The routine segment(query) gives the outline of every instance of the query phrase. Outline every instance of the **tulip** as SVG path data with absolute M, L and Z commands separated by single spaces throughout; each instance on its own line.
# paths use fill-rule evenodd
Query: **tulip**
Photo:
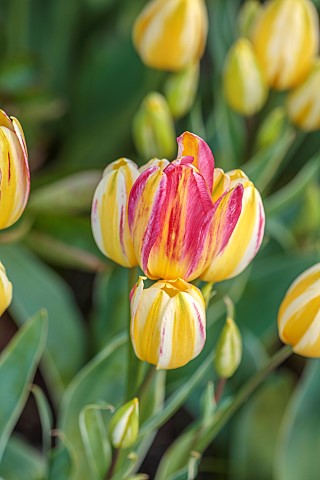
M 270 86 L 278 90 L 284 90 L 294 87 L 303 81 L 310 70 L 318 50 L 319 38 L 319 27 L 318 14 L 314 5 L 310 0 L 270 0 L 262 11 L 256 23 L 253 35 L 253 42 L 256 54 Z
M 320 358 L 320 262 L 301 274 L 292 284 L 286 294 L 281 304 L 278 315 L 278 327 L 280 338 L 284 343 L 292 346 L 295 353 L 307 357 Z
M 140 56 L 145 64 L 150 67 L 164 70 L 175 71 L 181 70 L 185 68 L 189 65 L 196 62 L 201 58 L 205 48 L 208 26 L 207 12 L 204 0 L 153 0 L 147 4 L 136 21 L 133 30 L 133 38 L 134 44 Z
M 0 109 L 0 143 L 1 147 L 0 162 L 0 169 L 1 173 L 0 180 L 0 229 L 6 228 L 14 224 L 21 216 L 26 206 L 29 195 L 30 185 L 30 181 L 28 161 L 28 157 L 25 139 L 22 128 L 18 120 L 13 117 L 9 118 L 5 112 Z
M 131 338 L 136 355 L 142 360 L 156 365 L 158 369 L 172 369 L 184 366 L 201 352 L 205 342 L 206 334 L 205 302 L 199 289 L 181 279 L 177 279 L 170 281 L 161 280 L 145 290 L 142 276 L 130 294 L 131 306 Z
M 137 439 L 139 430 L 139 402 L 138 398 L 134 398 L 134 399 L 128 402 L 121 407 L 113 416 L 110 422 L 109 431 L 112 445 L 116 448 L 128 448 L 132 446 Z
M 7 308 L 8 308 L 11 303 L 12 299 L 12 285 L 8 278 L 6 274 L 6 271 L 2 263 L 0 261 L 0 315 L 2 315 Z
M 156 156 L 171 157 L 174 155 L 175 147 L 175 131 L 172 117 L 166 100 L 160 93 L 152 92 L 146 96 L 134 118 L 133 123 L 133 135 L 135 144 L 138 151 L 143 158 L 148 158 Z
M 289 94 L 287 104 L 288 115 L 292 122 L 303 130 L 308 131 L 320 130 L 320 98 L 319 94 L 320 76 L 320 59 L 318 59 L 306 80 Z
M 242 341 L 241 334 L 233 318 L 234 314 L 233 313 L 234 308 L 230 299 L 226 299 L 228 310 L 227 320 L 219 338 L 215 351 L 215 358 L 214 363 L 217 374 L 222 378 L 227 379 L 233 376 L 240 364 L 242 357 Z
M 107 166 L 103 173 L 103 177 L 98 186 L 94 195 L 92 207 L 92 214 L 91 218 L 93 235 L 98 246 L 102 253 L 112 260 L 125 267 L 132 267 L 137 265 L 137 262 L 129 229 L 128 220 L 128 202 L 129 194 L 134 183 L 139 174 L 137 166 L 130 160 L 122 158 Z
M 287 122 L 287 119 L 285 109 L 281 106 L 273 109 L 265 118 L 262 122 L 256 137 L 255 148 L 258 152 L 258 150 L 268 148 L 275 145 L 279 139 L 283 136 Z
M 241 38 L 233 45 L 227 56 L 224 68 L 224 90 L 227 101 L 233 109 L 244 115 L 252 115 L 258 112 L 262 107 L 267 99 L 268 89 L 264 76 L 251 44 L 247 39 Z
M 152 279 L 164 278 L 170 280 L 180 277 L 187 281 L 197 278 L 207 266 L 214 255 L 218 255 L 226 246 L 240 215 L 243 191 L 242 185 L 238 185 L 226 192 L 213 204 L 209 188 L 212 178 L 203 176 L 193 163 L 196 163 L 207 175 L 213 168 L 205 164 L 204 158 L 208 159 L 209 147 L 198 137 L 187 134 L 188 143 L 185 138 L 179 138 L 179 150 L 187 149 L 192 156 L 182 157 L 171 163 L 163 170 L 158 166 L 151 167 L 143 172 L 136 181 L 131 191 L 129 201 L 129 223 L 135 251 L 139 264 L 146 275 Z
M 258 0 L 246 0 L 242 6 L 239 13 L 238 20 L 238 27 L 240 35 L 241 36 L 246 38 L 251 39 L 255 23 L 261 11 L 262 6 Z
M 244 191 L 243 196 L 241 213 L 238 221 L 224 249 L 214 256 L 206 270 L 202 273 L 201 278 L 206 281 L 212 282 L 216 282 L 232 278 L 242 272 L 252 260 L 257 253 L 263 240 L 265 217 L 262 201 L 259 193 L 247 176 L 240 170 L 235 170 L 225 174 L 221 170 L 215 169 L 215 175 L 219 181 L 216 182 L 217 194 L 214 186 L 213 198 L 221 195 L 221 190 L 233 188 L 242 184 Z
M 189 112 L 194 102 L 196 96 L 199 80 L 199 63 L 195 63 L 180 72 L 175 73 L 170 76 L 165 85 L 164 90 L 171 112 L 174 118 L 179 119 Z

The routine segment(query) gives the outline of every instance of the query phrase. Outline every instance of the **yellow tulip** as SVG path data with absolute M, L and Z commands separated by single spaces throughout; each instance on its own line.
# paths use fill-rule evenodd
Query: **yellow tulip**
M 136 20 L 133 31 L 133 40 L 136 48 L 144 63 L 148 66 L 159 69 L 173 71 L 178 71 L 199 60 L 202 56 L 206 42 L 208 26 L 207 12 L 204 0 L 153 0 L 148 3 Z
M 268 93 L 268 88 L 263 74 L 250 42 L 246 39 L 242 38 L 237 41 L 232 47 L 227 56 L 224 69 L 224 90 L 227 101 L 233 109 L 244 115 L 251 115 L 258 112 L 265 103 Z
M 12 285 L 8 278 L 6 274 L 6 271 L 2 263 L 0 261 L 0 315 L 2 315 L 7 308 L 8 308 L 11 303 L 12 299 Z
M 131 338 L 136 355 L 142 360 L 156 365 L 158 369 L 172 369 L 184 366 L 201 352 L 205 342 L 206 334 L 205 302 L 199 289 L 181 279 L 169 281 L 161 280 L 145 290 L 142 276 L 130 294 L 131 304 Z
M 254 48 L 269 85 L 278 90 L 285 90 L 293 87 L 302 82 L 310 70 L 318 50 L 319 40 L 319 24 L 317 11 L 311 0 L 270 0 L 266 4 L 259 17 L 254 28 L 253 39 Z
M 138 167 L 130 160 L 122 158 L 107 166 L 103 174 L 103 177 L 98 186 L 95 192 L 93 200 L 91 218 L 93 235 L 99 248 L 106 256 L 124 267 L 132 267 L 137 265 L 137 261 L 135 256 L 131 237 L 128 224 L 128 200 L 130 192 L 134 182 L 139 175 Z
M 6 228 L 12 225 L 20 218 L 26 206 L 29 195 L 30 187 L 30 179 L 28 161 L 28 157 L 25 139 L 22 128 L 18 120 L 13 117 L 9 118 L 5 112 L 0 109 L 0 145 L 1 149 L 0 158 L 0 169 L 1 173 L 0 180 L 0 229 Z
M 278 315 L 278 327 L 280 338 L 284 343 L 292 346 L 294 352 L 303 356 L 320 358 L 320 262 L 301 274 L 292 284 L 286 294 L 281 304 Z
M 263 240 L 265 217 L 263 205 L 260 194 L 253 184 L 241 170 L 234 170 L 225 174 L 222 169 L 215 169 L 214 178 L 213 200 L 221 196 L 222 192 L 226 191 L 241 184 L 244 190 L 242 201 L 241 213 L 239 218 L 229 240 L 222 251 L 217 255 L 213 259 L 201 276 L 203 280 L 211 282 L 216 282 L 232 278 L 242 272 L 252 260 L 257 253 Z
M 289 94 L 287 102 L 287 109 L 288 115 L 292 122 L 303 130 L 308 131 L 320 130 L 320 97 L 319 93 L 320 77 L 320 60 L 318 59 L 315 63 L 310 73 L 303 83 L 300 85 Z

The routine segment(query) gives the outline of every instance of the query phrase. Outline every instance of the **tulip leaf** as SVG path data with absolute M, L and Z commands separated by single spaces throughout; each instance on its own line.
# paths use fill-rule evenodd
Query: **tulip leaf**
M 264 192 L 271 183 L 276 178 L 276 174 L 280 167 L 295 138 L 295 134 L 293 128 L 288 128 L 285 132 L 281 139 L 280 139 L 274 144 L 264 149 L 260 150 L 243 166 L 243 170 L 254 183 L 256 187 L 260 192 Z
M 47 336 L 47 326 L 48 322 L 46 312 L 41 311 L 26 323 L 18 332 L 1 354 L 0 359 L 0 403 L 1 407 L 0 412 L 0 461 L 2 456 L 10 435 L 27 399 L 29 393 L 28 386 L 32 380 L 44 349 Z
M 89 465 L 91 469 L 91 474 L 93 478 L 103 478 L 111 463 L 112 451 L 108 436 L 108 432 L 106 426 L 107 422 L 105 418 L 108 411 L 113 413 L 114 409 L 111 405 L 105 404 L 89 404 L 80 411 L 79 423 L 82 440 Z
M 231 480 L 270 480 L 273 476 L 273 470 L 274 458 L 276 451 L 276 439 L 278 435 L 281 422 L 285 409 L 293 388 L 293 380 L 291 375 L 281 372 L 275 374 L 267 380 L 254 395 L 250 398 L 236 418 L 232 426 L 230 456 Z
M 121 334 L 115 338 L 75 376 L 65 392 L 62 403 L 59 423 L 60 429 L 68 439 L 72 446 L 77 458 L 76 467 L 71 478 L 73 480 L 87 480 L 90 476 L 90 470 L 81 436 L 79 425 L 79 415 L 83 408 L 90 404 L 95 403 L 106 402 L 111 404 L 116 407 L 122 402 L 124 397 L 126 366 L 126 356 L 127 338 L 125 334 Z
M 287 480 L 314 479 L 318 478 L 320 469 L 320 457 L 314 453 L 319 452 L 320 446 L 320 439 L 319 435 L 320 425 L 319 409 L 320 399 L 320 360 L 314 360 L 309 362 L 301 381 L 298 385 L 287 407 L 283 421 L 281 425 L 281 432 L 276 447 L 277 454 L 276 459 L 274 476 L 275 480 Z
M 71 477 L 75 469 L 76 455 L 71 444 L 65 436 L 62 431 L 55 431 L 55 433 L 58 438 L 58 444 L 51 452 L 49 467 L 48 480 L 70 480 Z
M 45 477 L 45 463 L 39 452 L 24 441 L 18 437 L 14 435 L 9 440 L 7 445 L 1 462 L 0 463 L 0 477 L 6 480 L 43 480 Z
M 16 322 L 21 325 L 40 308 L 46 308 L 49 316 L 49 322 L 48 341 L 44 357 L 43 367 L 46 372 L 46 376 L 53 398 L 57 399 L 67 384 L 83 362 L 84 352 L 84 338 L 83 319 L 68 287 L 61 278 L 24 247 L 17 245 L 0 245 L 0 256 L 7 269 L 8 275 L 14 286 L 14 296 L 12 305 L 10 309 Z
M 50 449 L 51 445 L 51 432 L 53 425 L 53 419 L 52 412 L 47 399 L 44 394 L 40 387 L 34 384 L 31 389 L 36 401 L 37 406 L 41 424 L 42 432 L 42 437 L 43 451 L 44 455 L 47 455 Z

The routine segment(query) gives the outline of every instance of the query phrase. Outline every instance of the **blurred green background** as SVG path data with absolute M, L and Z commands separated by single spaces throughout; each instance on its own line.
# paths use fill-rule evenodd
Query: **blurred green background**
M 14 298 L 11 308 L 0 322 L 0 342 L 3 349 L 19 325 L 42 308 L 47 309 L 49 318 L 48 342 L 36 381 L 45 391 L 54 414 L 53 425 L 58 426 L 79 449 L 78 414 L 85 404 L 100 400 L 116 404 L 121 401 L 124 385 L 120 382 L 126 368 L 123 358 L 124 341 L 120 334 L 126 329 L 128 312 L 127 272 L 106 259 L 99 252 L 91 236 L 90 217 L 91 200 L 103 168 L 118 157 L 125 156 L 141 164 L 144 160 L 135 150 L 132 135 L 132 120 L 144 96 L 151 91 L 162 91 L 167 74 L 146 68 L 135 53 L 131 39 L 131 27 L 145 0 L 2 0 L 0 4 L 0 104 L 7 113 L 18 117 L 24 128 L 28 146 L 32 180 L 30 202 L 24 215 L 18 224 L 0 234 L 0 257 L 14 286 Z M 226 387 L 230 395 L 280 346 L 276 330 L 277 311 L 282 298 L 293 279 L 304 270 L 320 260 L 320 186 L 320 132 L 309 134 L 298 131 L 286 121 L 270 144 L 259 146 L 256 140 L 264 120 L 270 112 L 284 101 L 284 94 L 271 93 L 263 111 L 253 118 L 246 119 L 230 111 L 223 98 L 221 80 L 226 53 L 238 34 L 237 17 L 241 2 L 237 0 L 207 0 L 210 25 L 206 52 L 202 61 L 199 91 L 192 111 L 175 124 L 177 136 L 187 129 L 203 137 L 214 151 L 216 166 L 229 170 L 241 166 L 263 194 L 267 217 L 265 242 L 253 264 L 238 278 L 216 285 L 217 294 L 208 311 L 208 340 L 204 352 L 188 366 L 167 374 L 167 395 L 179 389 L 212 351 L 225 315 L 222 297 L 227 293 L 236 304 L 237 321 L 244 339 L 245 353 L 240 369 Z M 320 464 L 314 453 L 320 448 L 320 362 L 293 357 L 272 375 L 207 449 L 198 474 L 198 479 L 277 480 L 317 480 Z M 38 457 L 41 431 L 34 400 L 31 396 L 16 429 L 24 438 L 13 437 L 0 466 L 0 473 L 6 480 L 43 478 Z M 156 467 L 165 451 L 186 426 L 202 415 L 200 399 L 208 381 L 215 378 L 213 370 L 194 388 L 185 405 L 160 432 L 140 470 L 154 478 Z M 55 476 L 51 467 L 51 478 L 71 478 L 60 473 Z M 117 352 L 105 353 L 109 342 Z

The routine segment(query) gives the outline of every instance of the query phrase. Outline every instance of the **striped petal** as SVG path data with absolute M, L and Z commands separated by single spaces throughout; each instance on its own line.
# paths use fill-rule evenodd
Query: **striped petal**
M 169 281 L 159 281 L 147 289 L 144 289 L 143 281 L 141 277 L 131 297 L 131 337 L 135 352 L 140 359 L 155 365 L 160 369 L 171 369 L 180 367 L 186 364 L 200 353 L 204 345 L 206 336 L 205 329 L 206 324 L 205 313 L 205 304 L 200 290 L 180 279 Z
M 320 358 L 320 262 L 300 275 L 292 284 L 285 296 L 280 307 L 278 315 L 278 324 L 279 334 L 282 341 L 287 344 L 292 345 L 294 352 L 306 357 Z
M 231 190 L 228 195 L 235 195 L 235 189 L 241 187 L 243 192 L 241 208 L 239 212 L 239 204 L 237 204 L 237 212 L 238 219 L 224 248 L 219 253 L 215 253 L 211 262 L 206 271 L 202 274 L 201 278 L 207 281 L 216 282 L 232 278 L 243 271 L 257 254 L 263 239 L 265 221 L 265 217 L 263 205 L 260 195 L 252 183 L 241 170 L 235 170 L 227 174 L 230 179 L 230 184 Z
M 138 168 L 132 161 L 122 158 L 108 165 L 104 172 L 103 177 L 96 190 L 93 201 L 91 218 L 93 235 L 100 250 L 109 258 L 121 265 L 127 267 L 132 267 L 138 264 L 135 256 L 128 223 L 128 200 L 131 189 L 134 182 L 139 175 Z
M 0 315 L 2 315 L 7 308 L 8 308 L 11 303 L 12 299 L 12 285 L 8 278 L 6 274 L 6 271 L 2 263 L 0 261 Z
M 168 165 L 163 171 L 158 167 L 153 167 L 142 173 L 133 186 L 129 201 L 129 223 L 133 240 L 135 252 L 142 270 L 150 278 L 155 279 L 159 278 L 174 279 L 180 277 L 188 281 L 196 278 L 205 268 L 209 260 L 208 253 L 212 238 L 211 233 L 212 218 L 214 210 L 212 201 L 204 179 L 191 164 L 193 158 L 185 157 Z
M 27 150 L 24 135 L 20 124 L 17 119 L 8 117 L 5 112 L 0 111 L 0 142 L 1 146 L 0 163 L 0 229 L 6 228 L 14 224 L 21 216 L 26 206 L 29 195 L 30 187 L 30 180 Z
M 209 191 L 212 192 L 214 177 L 214 158 L 210 148 L 205 141 L 196 135 L 192 133 L 188 132 L 184 132 L 177 140 L 178 144 L 178 157 L 189 156 L 193 157 L 194 159 L 192 163 L 199 171 L 205 179 L 207 183 Z

